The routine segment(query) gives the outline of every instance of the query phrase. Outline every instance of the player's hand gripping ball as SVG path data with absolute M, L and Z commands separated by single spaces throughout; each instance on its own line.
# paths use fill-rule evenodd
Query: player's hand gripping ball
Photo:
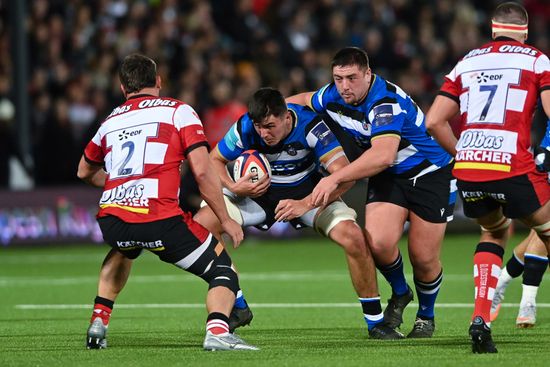
M 253 176 L 251 179 L 251 182 L 256 182 L 264 176 L 266 175 L 271 176 L 271 168 L 269 162 L 265 156 L 261 153 L 255 150 L 246 150 L 235 160 L 233 168 L 233 176 L 235 181 L 248 174 L 252 172 Z

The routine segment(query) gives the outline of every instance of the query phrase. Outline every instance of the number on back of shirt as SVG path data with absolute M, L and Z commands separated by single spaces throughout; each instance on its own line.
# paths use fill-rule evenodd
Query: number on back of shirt
M 106 143 L 108 148 L 111 148 L 108 159 L 106 159 L 106 168 L 110 179 L 114 179 L 143 174 L 145 159 L 146 149 L 148 138 L 158 136 L 158 123 L 147 124 L 135 126 L 109 132 L 106 136 Z
M 512 96 L 516 99 L 523 98 L 523 101 L 510 101 L 511 90 L 516 90 L 509 87 L 519 85 L 521 73 L 520 69 L 491 69 L 489 70 L 481 70 L 469 72 L 462 75 L 462 84 L 467 90 L 467 124 L 477 123 L 492 124 L 502 124 L 505 122 L 506 110 L 511 108 L 512 102 L 515 110 L 515 106 L 524 104 L 526 93 L 517 93 Z

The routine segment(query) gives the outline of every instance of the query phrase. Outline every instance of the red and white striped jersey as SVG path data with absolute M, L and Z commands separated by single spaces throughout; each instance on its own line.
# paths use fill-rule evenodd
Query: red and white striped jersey
M 550 88 L 550 62 L 547 56 L 537 49 L 506 37 L 499 37 L 494 41 L 469 52 L 446 77 L 439 93 L 453 99 L 459 103 L 462 122 L 461 133 L 457 146 L 456 162 L 452 173 L 461 180 L 478 182 L 496 180 L 536 171 L 533 156 L 529 149 L 531 144 L 530 135 L 532 119 L 540 92 Z
M 85 148 L 84 157 L 89 163 L 104 166 L 108 175 L 102 196 L 100 200 L 98 217 L 114 215 L 129 223 L 150 222 L 182 214 L 178 201 L 180 181 L 180 163 L 190 151 L 200 146 L 208 146 L 201 121 L 193 108 L 178 100 L 148 95 L 139 95 L 128 99 L 125 103 L 114 109 Z

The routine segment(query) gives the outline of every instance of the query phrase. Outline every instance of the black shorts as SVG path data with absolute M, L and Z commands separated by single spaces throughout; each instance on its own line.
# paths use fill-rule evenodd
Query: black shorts
M 458 180 L 457 184 L 460 196 L 463 202 L 463 209 L 466 216 L 472 218 L 479 218 L 501 207 L 505 216 L 509 218 L 523 218 L 528 216 L 534 212 L 547 202 L 550 198 L 550 186 L 547 181 L 546 174 L 530 173 L 505 179 L 485 182 L 474 182 Z
M 319 173 L 313 173 L 310 178 L 299 184 L 294 186 L 282 186 L 284 187 L 271 186 L 265 194 L 259 197 L 250 198 L 259 205 L 260 205 L 265 213 L 266 217 L 265 221 L 262 224 L 254 226 L 261 230 L 266 231 L 276 222 L 275 217 L 275 209 L 281 200 L 289 199 L 296 200 L 300 200 L 308 196 L 313 190 L 322 177 Z M 301 229 L 308 226 L 302 222 L 300 218 L 296 218 L 289 221 L 290 224 L 296 229 Z
M 370 178 L 368 183 L 367 198 L 366 203 L 381 202 L 388 202 L 406 208 L 425 220 L 432 223 L 443 223 L 453 220 L 453 215 L 454 207 L 456 200 L 456 181 L 452 176 L 452 163 L 435 171 L 422 176 L 414 180 L 383 172 Z
M 156 254 L 163 261 L 174 264 L 185 258 L 202 245 L 207 247 L 200 258 L 212 251 L 212 259 L 216 257 L 215 250 L 217 240 L 206 231 L 202 226 L 185 216 L 178 216 L 147 223 L 127 223 L 114 216 L 105 216 L 97 219 L 105 241 L 112 247 L 118 250 L 128 258 L 133 259 L 137 258 L 144 248 Z

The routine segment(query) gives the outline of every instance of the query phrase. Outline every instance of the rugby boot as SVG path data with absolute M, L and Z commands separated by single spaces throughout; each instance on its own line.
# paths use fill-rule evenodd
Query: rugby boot
M 536 304 L 530 303 L 520 304 L 520 309 L 516 321 L 516 327 L 521 328 L 531 328 L 535 326 L 536 320 Z
M 384 321 L 386 325 L 393 329 L 398 328 L 403 322 L 403 313 L 406 306 L 413 300 L 414 296 L 411 289 L 408 285 L 407 293 L 399 296 L 392 294 L 392 298 L 388 299 L 388 303 L 384 311 Z
M 411 331 L 407 336 L 407 338 L 431 338 L 435 330 L 435 321 L 432 319 L 423 319 L 416 317 L 413 327 Z
M 388 340 L 395 340 L 404 338 L 403 334 L 391 328 L 383 322 L 381 322 L 373 327 L 369 332 L 369 336 L 371 339 Z
M 247 343 L 235 334 L 231 333 L 225 333 L 217 335 L 214 334 L 207 330 L 203 345 L 204 350 L 212 351 L 221 350 L 259 350 L 259 348 L 255 346 L 251 345 Z
M 235 330 L 235 329 L 250 324 L 253 318 L 253 314 L 247 304 L 245 308 L 237 308 L 234 306 L 230 314 L 229 319 L 229 330 L 232 334 Z
M 490 320 L 491 322 L 495 320 L 498 316 L 502 303 L 504 299 L 504 295 L 506 288 L 507 287 L 503 285 L 497 286 L 495 289 L 494 295 L 491 306 L 490 315 Z
M 107 348 L 107 342 L 106 337 L 108 326 L 104 325 L 101 318 L 97 316 L 88 328 L 87 333 L 86 345 L 87 349 L 103 349 Z
M 491 336 L 491 332 L 490 328 L 486 325 L 484 321 L 481 317 L 476 316 L 473 321 L 469 328 L 469 334 L 471 338 L 472 344 L 472 353 L 496 353 L 498 352 L 494 343 Z

